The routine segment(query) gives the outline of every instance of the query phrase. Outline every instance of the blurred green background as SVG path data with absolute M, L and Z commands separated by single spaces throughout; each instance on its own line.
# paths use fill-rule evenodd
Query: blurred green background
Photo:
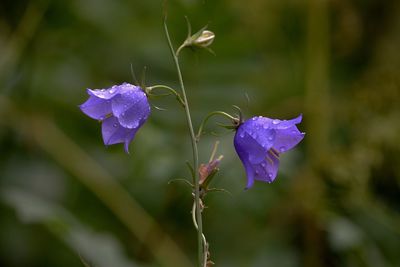
M 216 56 L 204 51 L 182 53 L 182 65 L 195 125 L 211 110 L 233 111 L 232 104 L 241 106 L 247 118 L 256 115 L 288 119 L 303 113 L 304 122 L 298 127 L 308 134 L 295 150 L 283 155 L 277 180 L 272 184 L 256 183 L 252 189 L 245 191 L 246 180 L 244 171 L 232 145 L 233 134 L 209 125 L 200 145 L 201 162 L 207 161 L 215 139 L 221 141 L 219 152 L 225 156 L 213 185 L 228 190 L 233 194 L 214 193 L 207 196 L 204 217 L 204 230 L 210 243 L 211 257 L 219 266 L 312 266 L 400 266 L 400 52 L 400 3 L 394 0 L 308 0 L 264 1 L 215 0 L 211 1 L 177 0 L 168 2 L 168 22 L 175 47 L 186 37 L 185 14 L 189 17 L 195 31 L 208 23 L 216 38 L 212 46 Z M 183 111 L 172 98 L 152 100 L 152 104 L 168 110 L 162 111 L 153 108 L 152 114 L 130 147 L 130 155 L 124 154 L 122 144 L 106 148 L 102 143 L 99 123 L 83 115 L 77 107 L 87 99 L 86 88 L 104 88 L 124 82 L 133 82 L 130 69 L 131 63 L 137 74 L 147 65 L 147 85 L 162 84 L 178 87 L 177 78 L 162 29 L 162 1 L 119 0 L 23 1 L 1 0 L 0 8 L 0 266 L 10 267 L 81 266 L 114 267 L 137 266 L 193 266 L 196 258 L 196 236 L 190 217 L 192 201 L 190 188 L 181 183 L 167 184 L 173 178 L 190 177 L 184 161 L 192 158 Z

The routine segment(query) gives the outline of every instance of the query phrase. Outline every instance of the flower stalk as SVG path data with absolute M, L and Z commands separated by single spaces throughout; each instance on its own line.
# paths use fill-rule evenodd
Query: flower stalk
M 240 120 L 229 114 L 225 112 L 221 111 L 214 111 L 212 112 L 211 112 L 205 117 L 201 123 L 198 131 L 196 137 L 196 142 L 199 142 L 201 135 L 202 135 L 204 126 L 205 126 L 209 119 L 213 117 L 214 116 L 222 116 L 232 121 L 233 126 L 238 125 L 240 122 Z
M 199 165 L 198 150 L 196 138 L 191 117 L 190 110 L 186 94 L 186 92 L 180 67 L 178 56 L 173 47 L 169 34 L 168 28 L 166 22 L 166 16 L 163 23 L 166 36 L 170 50 L 177 72 L 182 93 L 182 97 L 184 104 L 185 111 L 187 123 L 189 130 L 191 139 L 191 143 L 193 156 L 193 166 L 194 170 L 197 170 Z M 197 230 L 198 248 L 198 266 L 203 267 L 205 263 L 203 259 L 207 257 L 206 250 L 202 247 L 206 245 L 203 239 L 202 218 L 200 201 L 200 194 L 199 175 L 197 171 L 193 171 L 195 192 L 194 193 L 194 210 L 195 218 L 194 222 L 196 222 L 195 226 Z
M 168 86 L 164 85 L 153 85 L 155 86 L 146 87 L 146 89 L 145 90 L 147 95 L 155 97 L 164 96 L 174 95 L 179 103 L 183 106 L 181 107 L 185 107 L 185 102 L 176 90 Z M 167 93 L 161 94 L 157 94 L 153 93 L 154 88 L 155 89 L 163 89 L 167 91 Z

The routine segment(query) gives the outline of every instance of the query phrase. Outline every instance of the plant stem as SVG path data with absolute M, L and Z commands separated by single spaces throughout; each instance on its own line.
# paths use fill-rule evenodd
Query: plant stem
M 204 249 L 203 262 L 204 266 L 206 266 L 207 262 L 207 253 L 208 249 L 207 246 L 208 246 L 206 238 L 204 234 L 202 234 L 202 237 Z M 196 229 L 198 229 L 198 225 L 196 221 L 195 211 L 196 209 L 196 205 L 197 204 L 193 203 L 192 212 L 192 220 L 194 225 Z
M 156 85 L 148 87 L 149 90 L 150 88 L 149 92 L 151 95 L 152 96 L 162 96 L 175 95 L 175 96 L 179 102 L 184 108 L 185 104 L 183 100 L 179 94 L 172 88 L 168 86 L 164 85 Z M 162 94 L 158 94 L 160 95 L 155 94 L 151 94 L 151 91 L 154 89 L 164 89 L 168 91 L 170 93 Z
M 181 72 L 178 58 L 174 50 L 169 34 L 166 22 L 164 18 L 164 28 L 168 43 L 175 65 L 178 74 L 183 100 L 185 104 L 185 110 L 186 118 L 190 134 L 193 156 L 194 179 L 195 193 L 195 209 L 197 226 L 198 252 L 198 266 L 201 267 L 203 266 L 203 259 L 205 251 L 203 249 L 202 217 L 200 203 L 199 175 L 198 174 L 198 150 L 197 145 L 196 138 L 193 126 L 188 102 L 184 85 L 182 74 Z
M 209 113 L 203 120 L 200 125 L 198 132 L 196 136 L 196 141 L 199 142 L 201 134 L 202 134 L 203 129 L 205 125 L 211 117 L 219 115 L 227 118 L 234 122 L 234 121 L 238 121 L 240 120 L 236 118 L 225 112 L 221 111 L 214 111 L 210 113 Z

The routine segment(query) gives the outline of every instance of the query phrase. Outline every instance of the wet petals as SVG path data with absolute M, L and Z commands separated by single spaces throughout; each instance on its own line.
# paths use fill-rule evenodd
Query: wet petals
M 234 138 L 234 145 L 237 153 L 245 168 L 248 181 L 246 188 L 250 188 L 256 180 L 270 183 L 276 178 L 278 171 L 280 154 L 293 148 L 304 138 L 304 134 L 299 131 L 296 125 L 301 122 L 302 115 L 292 120 L 281 120 L 268 118 L 259 116 L 250 119 L 241 124 L 238 128 Z
M 94 90 L 88 89 L 89 98 L 86 102 L 79 106 L 82 111 L 91 118 L 102 121 L 102 133 L 104 144 L 109 145 L 120 143 L 124 143 L 124 148 L 126 152 L 128 152 L 129 144 L 134 138 L 137 131 L 146 121 L 151 111 L 146 94 L 142 91 L 140 87 L 126 83 L 119 85 L 115 85 L 107 89 L 98 89 Z

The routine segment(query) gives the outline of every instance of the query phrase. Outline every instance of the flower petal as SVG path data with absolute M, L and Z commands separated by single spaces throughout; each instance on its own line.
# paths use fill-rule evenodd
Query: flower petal
M 237 132 L 236 131 L 235 140 L 235 147 L 240 147 L 242 151 L 246 153 L 247 157 L 247 160 L 252 164 L 257 164 L 263 161 L 267 150 L 260 144 L 247 132 L 242 128 L 240 126 Z
M 286 152 L 287 151 L 291 149 L 295 146 L 303 139 L 305 134 L 300 132 L 296 126 L 292 126 L 292 127 L 286 129 L 276 130 L 276 136 L 274 141 L 273 148 L 280 153 Z
M 128 155 L 129 153 L 129 144 L 131 143 L 135 136 L 138 129 L 132 129 L 128 134 L 125 139 L 124 148 L 125 151 Z
M 247 151 L 245 149 L 247 148 L 239 141 L 241 137 L 236 133 L 235 137 L 234 138 L 234 146 L 237 153 L 242 163 L 245 168 L 247 179 L 247 184 L 246 189 L 248 189 L 252 187 L 254 183 L 254 171 L 251 164 L 249 160 L 249 155 Z
M 129 145 L 129 144 L 133 139 L 137 131 L 137 129 L 130 129 L 122 127 L 119 123 L 117 118 L 113 116 L 104 120 L 102 124 L 102 133 L 103 141 L 105 145 L 110 145 L 120 143 L 125 143 L 125 146 Z
M 147 119 L 150 113 L 150 106 L 148 102 L 147 98 L 144 92 L 139 89 L 139 87 L 135 87 L 134 89 L 124 92 L 117 96 L 112 99 L 112 108 L 113 114 L 117 117 L 119 122 L 123 127 L 130 128 L 136 128 L 143 124 Z
M 286 129 L 296 125 L 297 124 L 299 124 L 302 120 L 302 114 L 299 115 L 299 116 L 295 118 L 290 120 L 272 120 L 272 124 L 275 129 Z M 279 121 L 279 123 L 277 122 Z
M 244 131 L 246 133 L 257 142 L 259 146 L 262 146 L 265 150 L 265 152 L 271 148 L 273 144 L 275 137 L 275 130 L 270 128 L 269 125 L 271 119 L 266 118 L 261 116 L 259 117 L 255 117 L 246 121 L 239 127 L 238 131 L 242 136 Z
M 91 95 L 88 100 L 79 106 L 79 107 L 83 113 L 84 113 L 88 116 L 94 119 L 101 120 L 103 120 L 106 116 L 107 115 L 111 113 L 111 104 L 109 100 L 102 99 L 95 96 Z
M 92 96 L 95 96 L 99 98 L 108 100 L 112 98 L 116 95 L 119 94 L 125 85 L 125 83 L 121 85 L 115 85 L 109 88 L 105 89 L 97 89 L 91 90 L 93 89 L 87 89 L 88 94 Z
M 261 163 L 254 166 L 255 175 L 255 179 L 258 180 L 270 183 L 274 181 L 277 175 L 279 167 L 279 154 L 274 151 L 270 150 L 267 154 L 264 161 Z
M 254 183 L 254 176 L 255 174 L 253 169 L 249 162 L 244 162 L 244 165 L 246 173 L 247 180 L 247 184 L 245 189 L 248 189 L 252 187 Z

